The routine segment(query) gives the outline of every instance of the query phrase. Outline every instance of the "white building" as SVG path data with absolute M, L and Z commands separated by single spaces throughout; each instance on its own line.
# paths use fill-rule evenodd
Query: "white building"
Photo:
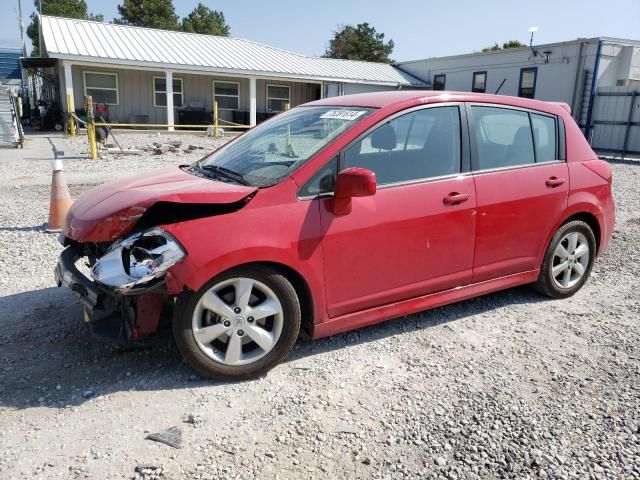
M 640 41 L 600 37 L 529 47 L 409 61 L 393 64 L 400 69 L 424 81 L 433 89 L 495 93 L 526 97 L 549 101 L 565 102 L 571 106 L 574 117 L 582 127 L 591 125 L 596 90 L 601 87 L 622 86 L 640 87 Z
M 389 64 L 333 59 L 301 55 L 243 39 L 186 33 L 47 16 L 41 16 L 42 53 L 45 59 L 24 59 L 24 66 L 48 65 L 59 79 L 61 103 L 65 111 L 83 109 L 84 95 L 91 95 L 95 103 L 106 104 L 110 122 L 160 124 L 195 123 L 199 114 L 210 122 L 214 98 L 218 103 L 221 119 L 252 126 L 268 116 L 283 110 L 287 104 L 291 107 L 327 96 L 378 90 L 425 86 L 422 81 Z M 67 98 L 74 104 L 67 109 Z

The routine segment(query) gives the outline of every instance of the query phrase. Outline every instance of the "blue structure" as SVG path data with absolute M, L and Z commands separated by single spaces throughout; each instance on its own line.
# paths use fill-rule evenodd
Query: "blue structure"
M 0 47 L 0 83 L 9 83 L 8 80 L 14 80 L 21 81 L 21 71 L 20 60 L 22 53 L 20 48 L 4 47 Z

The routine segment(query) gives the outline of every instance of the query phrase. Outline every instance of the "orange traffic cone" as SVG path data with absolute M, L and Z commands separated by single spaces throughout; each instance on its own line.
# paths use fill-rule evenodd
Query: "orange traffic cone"
M 64 178 L 62 161 L 57 159 L 52 162 L 52 182 L 50 202 L 49 215 L 46 231 L 50 233 L 60 232 L 63 226 L 70 207 L 73 202 L 71 198 L 70 193 Z

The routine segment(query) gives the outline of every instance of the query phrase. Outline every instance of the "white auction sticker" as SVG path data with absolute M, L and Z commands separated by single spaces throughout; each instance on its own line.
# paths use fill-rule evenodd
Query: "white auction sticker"
M 325 119 L 336 119 L 345 120 L 349 121 L 354 120 L 366 112 L 363 110 L 350 110 L 337 109 L 333 110 L 330 110 L 323 114 L 320 118 Z

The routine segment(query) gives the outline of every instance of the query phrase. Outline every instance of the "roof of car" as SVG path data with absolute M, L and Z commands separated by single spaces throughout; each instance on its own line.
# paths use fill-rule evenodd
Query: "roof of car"
M 421 90 L 406 90 L 372 92 L 327 98 L 306 104 L 312 106 L 343 106 L 381 108 L 398 104 L 413 103 L 417 104 L 424 103 L 432 103 L 456 101 L 462 101 L 501 104 L 524 108 L 528 108 L 557 113 L 559 108 L 569 109 L 568 105 L 554 102 L 547 102 L 511 96 L 464 92 Z

